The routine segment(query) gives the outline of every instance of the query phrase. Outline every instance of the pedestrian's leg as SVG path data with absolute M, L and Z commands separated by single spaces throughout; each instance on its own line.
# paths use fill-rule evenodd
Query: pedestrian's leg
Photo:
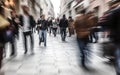
M 57 28 L 55 28 L 55 37 L 57 33 Z
M 10 43 L 11 45 L 11 55 L 10 56 L 16 55 L 15 54 L 15 39 L 14 37 Z
M 47 42 L 47 31 L 46 30 L 42 33 L 44 33 L 44 46 L 46 46 Z
M 42 35 L 42 30 L 39 30 L 39 45 L 41 45 L 41 41 Z
M 34 32 L 36 33 L 35 26 L 34 28 Z
M 93 35 L 95 39 L 95 44 L 98 40 L 98 36 L 97 32 L 94 32 Z
M 2 67 L 2 63 L 3 55 L 3 47 L 0 47 L 0 71 Z
M 85 62 L 85 49 L 84 51 L 85 47 L 83 40 L 82 40 L 79 38 L 77 38 L 78 45 L 81 53 L 80 52 L 81 56 L 81 63 L 84 68 L 86 67 Z
M 64 29 L 60 28 L 60 32 L 62 41 L 63 41 L 63 30 Z
M 71 29 L 69 27 L 69 36 L 70 38 L 72 34 L 71 33 Z
M 28 50 L 27 49 L 27 34 L 25 32 L 23 36 L 24 38 L 24 46 L 25 50 L 24 54 L 26 54 Z
M 18 29 L 16 36 L 19 41 L 19 31 Z
M 120 48 L 118 47 L 115 53 L 116 59 L 116 65 L 115 63 L 116 71 L 117 75 L 120 75 Z
M 90 43 L 93 43 L 93 38 L 92 33 L 89 35 L 90 39 Z
M 50 27 L 50 34 L 51 36 L 52 28 L 52 27 Z
M 53 28 L 53 34 L 55 37 L 55 28 Z
M 3 50 L 3 57 L 6 57 L 6 47 L 5 46 L 7 45 L 4 45 Z
M 66 37 L 66 27 L 63 31 L 63 35 L 64 35 L 63 41 L 65 41 Z
M 34 41 L 32 33 L 30 33 L 30 37 L 31 43 L 31 51 L 33 54 L 34 45 Z

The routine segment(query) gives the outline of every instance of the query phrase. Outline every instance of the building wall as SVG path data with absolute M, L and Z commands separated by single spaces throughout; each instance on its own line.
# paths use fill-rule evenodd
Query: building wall
M 47 7 L 48 11 L 48 17 L 54 17 L 55 13 L 54 12 L 54 8 L 52 3 L 51 0 L 48 0 L 46 1 L 48 5 Z
M 73 13 L 70 14 L 69 12 L 71 11 L 72 13 L 71 8 L 70 6 L 69 8 L 69 3 L 70 5 L 73 0 L 61 0 L 60 9 L 60 18 L 62 18 L 63 14 L 65 14 L 67 18 L 68 17 Z
M 66 2 L 66 0 L 65 0 L 65 2 L 62 2 L 62 1 L 64 1 L 64 0 L 61 0 L 61 10 L 60 13 L 61 13 L 60 17 L 62 17 L 63 14 L 65 14 L 67 16 L 67 19 L 69 16 L 72 16 L 74 19 L 75 15 L 77 15 L 78 12 L 76 12 L 76 9 L 78 9 L 81 10 L 80 6 L 83 5 L 84 8 L 87 8 L 89 6 L 89 0 L 69 0 L 69 1 L 67 1 L 67 3 L 65 3 Z M 64 4 L 66 4 L 64 5 Z M 70 6 L 70 7 L 69 6 Z
M 70 15 L 69 12 L 70 10 L 71 12 L 71 16 L 74 18 L 77 14 L 79 14 L 82 9 L 87 9 L 87 12 L 91 11 L 95 11 L 97 16 L 100 17 L 104 14 L 103 13 L 109 9 L 109 2 L 112 0 L 73 0 L 71 4 L 71 8 L 64 8 L 68 5 L 64 5 L 66 4 L 65 1 L 67 0 L 63 1 L 65 0 L 61 0 L 61 10 L 60 8 L 61 12 L 60 10 L 61 14 L 60 16 L 62 16 L 62 14 L 66 14 L 68 17 Z
M 90 11 L 91 10 L 95 10 L 95 8 L 98 8 L 98 15 L 99 17 L 103 15 L 103 13 L 109 9 L 109 7 L 107 3 L 110 1 L 102 0 L 94 0 L 94 1 L 90 3 L 88 10 Z

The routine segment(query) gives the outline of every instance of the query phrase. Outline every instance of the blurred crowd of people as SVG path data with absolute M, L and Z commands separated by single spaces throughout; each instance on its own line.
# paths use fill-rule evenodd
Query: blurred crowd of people
M 11 47 L 11 52 L 10 56 L 16 56 L 16 39 L 19 39 L 19 31 L 20 27 L 23 33 L 24 50 L 25 48 L 24 54 L 27 54 L 28 50 L 27 43 L 28 35 L 30 38 L 30 44 L 31 54 L 34 54 L 34 42 L 33 35 L 37 30 L 39 37 L 39 44 L 40 46 L 43 41 L 46 48 L 47 44 L 47 31 L 51 36 L 51 32 L 56 38 L 57 33 L 60 33 L 62 42 L 66 41 L 67 32 L 66 32 L 68 29 L 69 37 L 70 37 L 75 34 L 76 34 L 77 42 L 80 50 L 81 56 L 81 63 L 83 67 L 83 68 L 88 69 L 86 65 L 87 57 L 89 53 L 90 52 L 88 47 L 87 46 L 88 43 L 97 43 L 99 39 L 97 32 L 104 32 L 105 36 L 109 37 L 111 42 L 114 44 L 115 48 L 114 52 L 112 52 L 115 58 L 114 57 L 115 62 L 115 66 L 117 74 L 118 75 L 120 75 L 120 53 L 120 45 L 119 47 L 120 41 L 120 37 L 119 35 L 120 31 L 119 27 L 120 21 L 120 1 L 118 0 L 111 4 L 111 8 L 106 12 L 104 14 L 102 17 L 98 18 L 98 16 L 96 16 L 94 11 L 91 11 L 87 12 L 86 9 L 83 10 L 79 13 L 81 14 L 76 15 L 75 19 L 72 18 L 72 16 L 69 16 L 67 20 L 66 15 L 62 15 L 64 16 L 60 19 L 58 18 L 48 18 L 46 21 L 45 16 L 46 15 L 41 15 L 39 19 L 36 22 L 35 20 L 31 14 L 29 14 L 29 8 L 26 6 L 22 6 L 23 12 L 23 14 L 18 15 L 15 10 L 13 10 L 10 12 L 11 16 L 6 19 L 9 23 L 8 23 L 9 25 L 2 27 L 0 26 L 0 65 L 0 69 L 2 65 L 3 53 L 6 54 L 5 49 L 5 47 L 6 43 L 10 43 Z M 0 17 L 4 18 L 4 12 L 0 12 Z M 0 10 L 3 10 L 3 7 L 0 7 Z M 2 21 L 1 19 L 0 21 Z
M 98 32 L 102 32 L 104 33 L 104 37 L 106 37 L 110 39 L 109 42 L 106 42 L 102 45 L 105 45 L 103 50 L 104 52 L 108 51 L 109 52 L 106 52 L 110 54 L 108 55 L 113 57 L 109 59 L 113 62 L 114 62 L 114 64 L 116 71 L 117 75 L 120 75 L 120 47 L 119 42 L 120 44 L 120 35 L 119 37 L 120 32 L 119 25 L 120 27 L 119 23 L 120 24 L 119 22 L 120 18 L 119 13 L 120 15 L 120 1 L 118 0 L 116 0 L 116 1 L 110 4 L 110 8 L 109 10 L 105 12 L 103 16 L 99 18 L 96 16 L 95 16 L 94 12 L 90 11 L 92 12 L 87 12 L 85 8 L 83 11 L 82 9 L 81 14 L 77 15 L 75 19 L 74 25 L 76 32 L 77 36 L 77 40 L 79 48 L 81 52 L 81 63 L 83 67 L 83 68 L 88 69 L 86 65 L 87 57 L 89 53 L 90 52 L 88 47 L 87 46 L 88 43 L 92 42 L 91 35 L 93 39 L 94 37 L 95 39 L 94 43 L 98 42 L 98 38 L 99 39 L 97 35 L 95 34 Z M 108 48 L 105 48 L 106 47 Z
M 44 18 L 47 17 L 43 14 L 44 15 L 40 15 L 39 19 L 37 19 L 37 22 L 34 18 L 29 12 L 29 7 L 25 5 L 22 5 L 21 7 L 23 11 L 23 14 L 18 14 L 14 9 L 10 11 L 10 16 L 6 18 L 4 12 L 4 5 L 3 7 L 1 4 L 0 9 L 3 12 L 0 12 L 0 22 L 1 20 L 0 29 L 0 37 L 1 35 L 0 42 L 0 69 L 2 65 L 2 61 L 3 57 L 5 57 L 7 53 L 5 52 L 8 52 L 4 49 L 6 48 L 5 46 L 9 43 L 11 49 L 10 54 L 11 57 L 15 57 L 17 54 L 17 49 L 19 49 L 15 47 L 17 47 L 17 42 L 20 38 L 20 30 L 22 31 L 23 39 L 24 50 L 24 54 L 27 54 L 28 52 L 28 44 L 30 44 L 30 50 L 31 54 L 34 54 L 34 33 L 38 32 L 39 38 L 39 44 L 40 46 L 43 41 L 45 48 L 47 45 L 47 33 L 49 33 L 49 35 L 53 34 L 55 38 L 58 32 L 59 34 L 60 32 L 62 41 L 65 41 L 67 31 L 66 33 L 66 30 L 68 26 L 69 28 L 69 35 L 70 37 L 73 33 L 74 34 L 73 24 L 74 20 L 70 16 L 68 20 L 65 15 L 64 15 L 62 19 L 49 17 L 48 19 Z M 30 37 L 30 39 L 27 38 Z M 31 43 L 28 43 L 29 42 Z

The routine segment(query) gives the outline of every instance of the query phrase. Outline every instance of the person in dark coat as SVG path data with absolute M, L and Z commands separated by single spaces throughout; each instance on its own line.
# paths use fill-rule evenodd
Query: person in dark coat
M 7 18 L 10 24 L 10 25 L 7 29 L 7 33 L 11 34 L 7 36 L 6 37 L 6 41 L 10 43 L 11 47 L 11 52 L 10 56 L 12 56 L 16 55 L 16 38 L 19 38 L 19 22 L 20 24 L 19 17 L 17 15 L 15 10 L 14 10 L 9 13 L 11 13 L 11 17 L 9 17 Z
M 6 27 L 4 28 L 0 28 L 0 71 L 1 73 L 2 64 L 3 56 L 5 43 L 6 43 L 5 39 L 5 35 Z M 2 3 L 0 1 L 0 11 L 1 9 L 0 16 L 3 17 L 5 20 L 4 9 L 2 6 Z M 0 22 L 2 21 L 1 19 Z M 8 23 L 9 23 L 9 22 L 8 21 Z
M 62 16 L 64 17 L 60 20 L 59 24 L 61 36 L 62 41 L 65 41 L 66 37 L 66 29 L 68 26 L 68 20 L 67 20 L 65 15 Z

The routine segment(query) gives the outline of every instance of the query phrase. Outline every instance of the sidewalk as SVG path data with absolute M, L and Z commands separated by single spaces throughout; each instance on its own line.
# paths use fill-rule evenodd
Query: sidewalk
M 4 60 L 4 63 L 3 70 L 5 74 L 3 75 L 115 75 L 115 73 L 114 68 L 110 66 L 103 63 L 103 59 L 96 54 L 99 54 L 98 48 L 99 50 L 98 44 L 90 44 L 92 50 L 93 50 L 92 56 L 92 62 L 94 63 L 90 63 L 90 67 L 95 70 L 92 72 L 88 72 L 82 69 L 80 63 L 80 53 L 74 36 L 70 37 L 67 37 L 67 42 L 62 42 L 60 38 L 60 35 L 57 35 L 57 37 L 51 36 L 48 35 L 47 38 L 48 38 L 47 42 L 47 46 L 45 49 L 44 44 L 41 46 L 38 45 L 39 42 L 37 33 L 36 35 L 35 33 L 34 37 L 35 41 L 35 46 L 34 51 L 35 49 L 35 54 L 33 55 L 24 55 L 24 50 L 22 42 L 22 40 L 20 39 L 17 45 L 18 46 L 17 51 L 18 49 L 17 53 L 18 53 L 16 57 L 12 58 L 11 59 L 8 55 Z

